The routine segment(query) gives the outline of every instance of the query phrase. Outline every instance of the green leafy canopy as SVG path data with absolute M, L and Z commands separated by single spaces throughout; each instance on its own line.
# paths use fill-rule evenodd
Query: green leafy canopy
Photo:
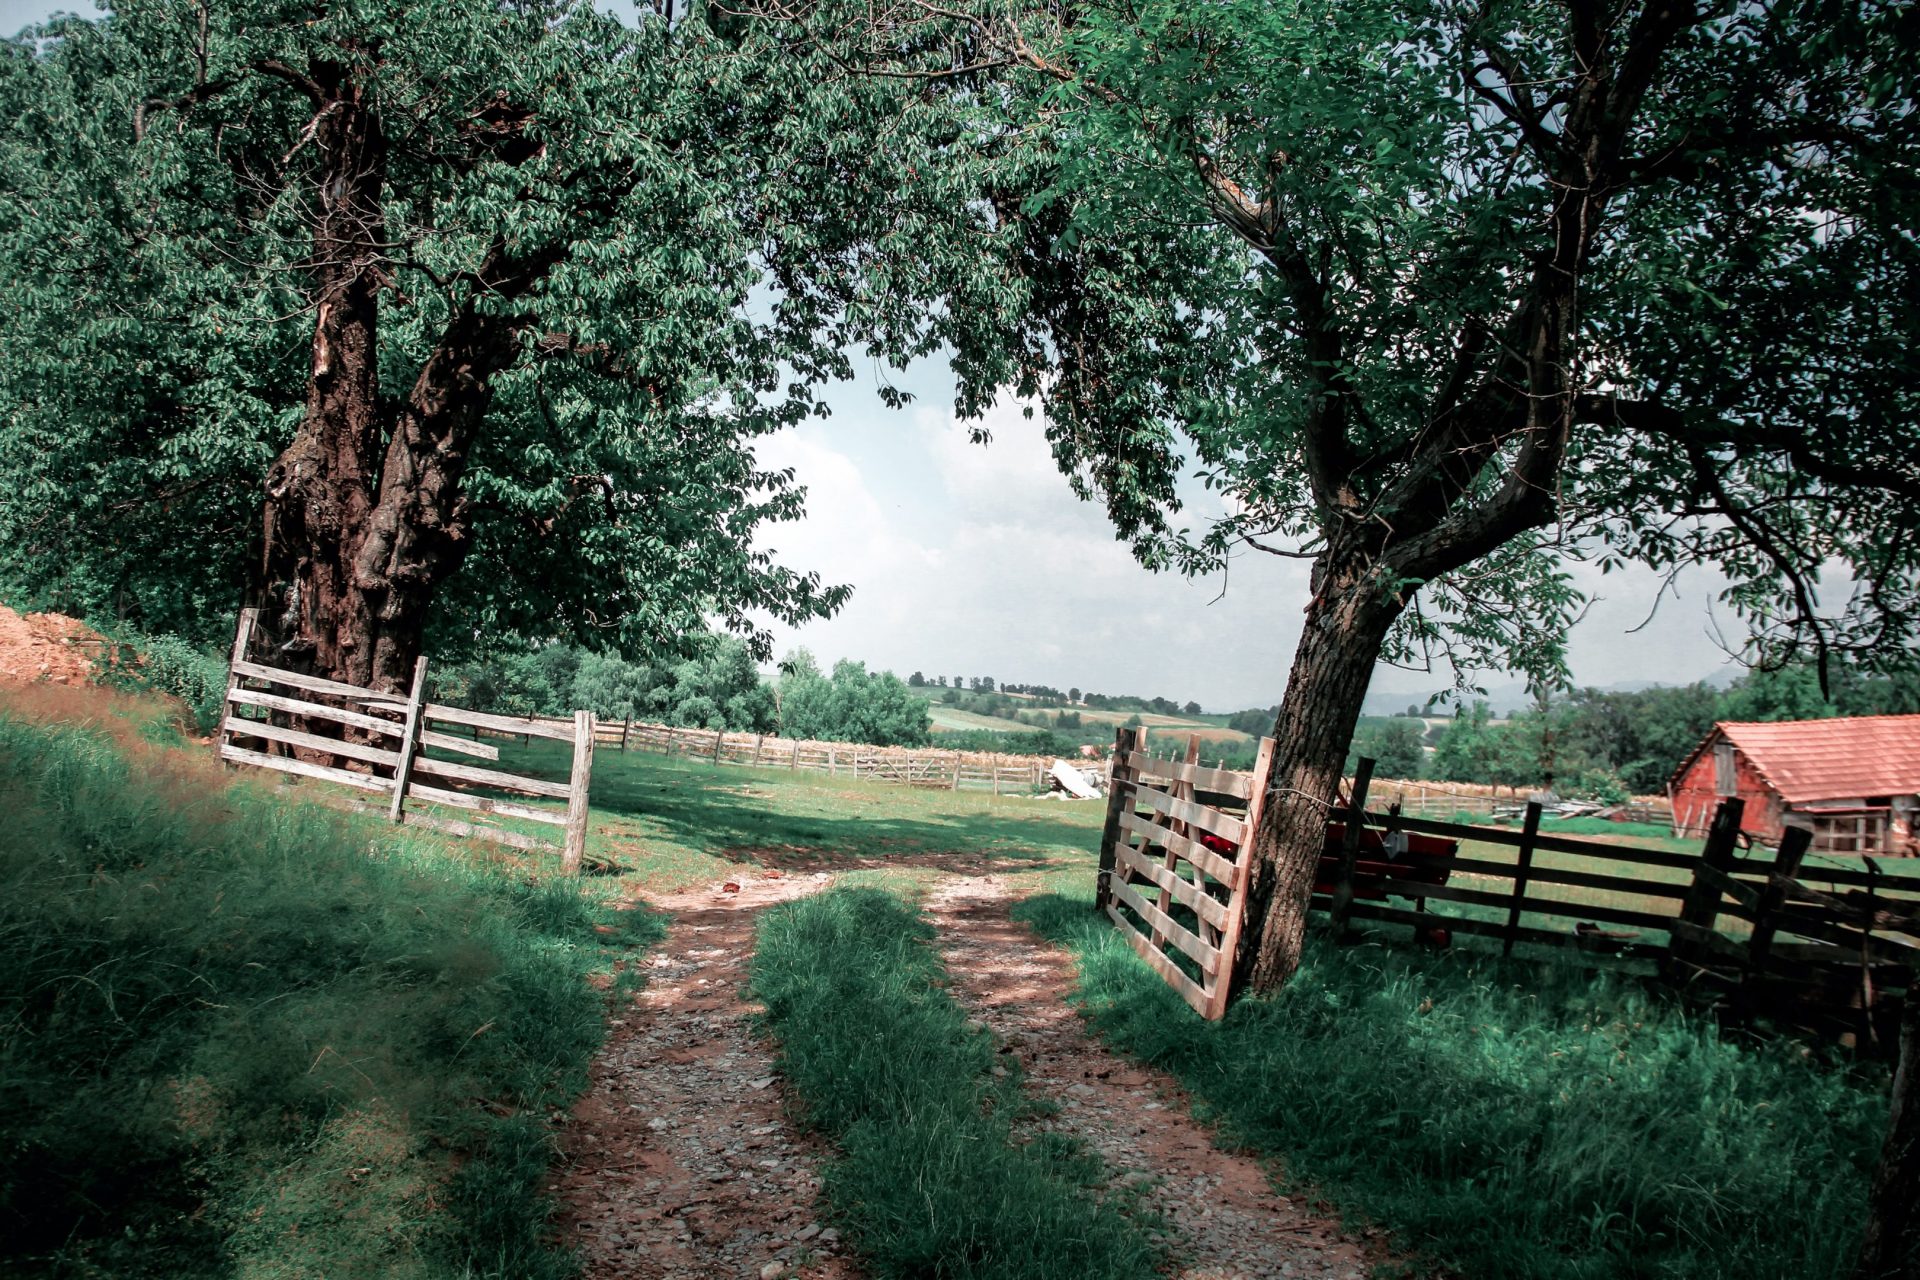
M 702 13 L 628 26 L 571 0 L 229 4 L 126 0 L 98 23 L 60 17 L 0 47 L 0 578 L 10 592 L 202 637 L 221 630 L 260 547 L 261 481 L 301 419 L 315 330 L 315 207 L 331 197 L 313 183 L 318 79 L 346 76 L 373 106 L 388 149 L 374 272 L 380 285 L 379 376 L 383 402 L 403 398 L 463 306 L 514 316 L 519 354 L 491 378 L 488 417 L 465 462 L 459 516 L 471 553 L 437 600 L 435 651 L 460 652 L 476 639 L 564 638 L 636 653 L 671 645 L 715 619 L 766 649 L 762 617 L 798 622 L 837 609 L 848 590 L 776 562 L 753 543 L 757 529 L 801 514 L 803 493 L 792 473 L 757 466 L 752 442 L 818 411 L 812 387 L 850 372 L 837 325 L 864 230 L 851 192 L 889 187 L 866 138 L 890 117 L 892 95 L 832 81 L 765 31 Z M 504 256 L 538 268 L 526 288 L 502 288 L 486 267 Z

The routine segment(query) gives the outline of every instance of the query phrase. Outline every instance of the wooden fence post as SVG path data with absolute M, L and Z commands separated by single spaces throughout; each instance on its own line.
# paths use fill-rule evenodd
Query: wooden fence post
M 624 753 L 628 750 L 633 720 L 631 714 L 625 718 L 623 725 L 620 746 L 620 750 Z
M 1530 869 L 1543 808 L 1540 802 L 1530 801 L 1526 809 L 1514 880 L 1513 898 L 1508 917 L 1502 949 L 1503 956 L 1510 956 L 1517 939 L 1520 918 L 1528 884 Z
M 1094 910 L 1103 913 L 1112 897 L 1110 883 L 1117 862 L 1116 843 L 1121 836 L 1121 816 L 1132 795 L 1127 779 L 1129 771 L 1125 756 L 1134 738 L 1134 731 L 1121 726 L 1116 731 L 1109 785 L 1109 802 L 1100 845 Z M 959 768 L 956 764 L 956 787 Z
M 241 679 L 236 669 L 240 663 L 247 661 L 253 633 L 257 622 L 258 610 L 254 608 L 244 608 L 239 611 L 234 640 L 230 656 L 229 675 L 221 710 L 221 721 L 217 740 L 218 746 L 225 747 L 231 739 L 226 727 L 232 708 L 232 696 Z
M 1755 907 L 1753 927 L 1749 943 L 1746 973 L 1743 977 L 1743 998 L 1750 1000 L 1757 994 L 1758 986 L 1765 978 L 1768 958 L 1778 926 L 1778 915 L 1786 901 L 1789 885 L 1798 875 L 1804 857 L 1812 840 L 1811 829 L 1796 826 L 1784 829 L 1769 880 L 1762 889 Z
M 393 794 L 389 811 L 389 820 L 397 824 L 403 821 L 404 803 L 414 759 L 420 749 L 420 735 L 422 727 L 425 682 L 428 660 L 424 654 L 417 658 L 402 736 L 398 748 L 398 756 L 393 783 Z
M 765 738 L 765 733 L 757 734 L 753 760 L 753 764 L 756 768 L 761 764 L 762 754 L 764 748 Z
M 721 755 L 724 744 L 725 730 L 715 730 L 715 739 L 712 754 L 712 763 L 718 765 L 721 761 Z
M 1331 914 L 1336 937 L 1345 930 L 1353 899 L 1352 877 L 1360 843 L 1366 800 L 1374 764 L 1370 757 L 1357 760 L 1350 799 L 1345 815 L 1342 851 L 1334 886 Z
M 1678 918 L 1678 924 L 1710 932 L 1716 921 L 1722 896 L 1721 887 L 1698 874 L 1703 870 L 1725 873 L 1734 861 L 1745 802 L 1737 796 L 1722 800 L 1713 818 L 1700 859 Z M 1661 966 L 1667 980 L 1676 984 L 1684 980 L 1695 955 L 1705 948 L 1685 935 L 1686 929 L 1676 929 L 1670 936 L 1668 954 Z
M 579 875 L 583 858 L 588 820 L 590 782 L 595 733 L 593 712 L 578 709 L 574 714 L 574 751 L 570 781 L 562 865 L 563 873 L 570 875 Z

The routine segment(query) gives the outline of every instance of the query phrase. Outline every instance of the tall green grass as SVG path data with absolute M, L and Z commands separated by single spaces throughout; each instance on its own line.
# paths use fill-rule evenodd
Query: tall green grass
M 1048 1135 L 1016 1147 L 1010 1121 L 1027 1106 L 1012 1074 L 996 1077 L 994 1043 L 946 993 L 929 926 L 888 893 L 871 889 L 841 889 L 769 910 L 760 923 L 752 980 L 780 1046 L 780 1066 L 804 1104 L 807 1121 L 836 1139 L 842 1154 L 824 1172 L 825 1193 L 833 1215 L 874 1276 L 977 1280 L 1113 1280 L 1154 1275 L 1155 1258 L 1139 1226 L 1089 1190 L 1102 1174 L 1097 1160 Z
M 1238 1142 L 1282 1158 L 1289 1171 L 1340 1206 L 1393 1229 L 1403 1245 L 1461 1275 L 1538 1280 L 1760 1276 L 1813 1280 L 1846 1275 L 1886 1119 L 1884 1080 L 1809 1061 L 1794 1044 L 1723 1040 L 1709 1019 L 1653 997 L 1635 981 L 1559 966 L 1312 939 L 1300 974 L 1275 997 L 1240 1000 L 1221 1024 L 1202 1023 L 1081 900 L 1050 896 L 1024 903 L 1017 913 L 1074 950 L 1081 968 L 1080 1000 L 1099 1033 L 1121 1050 L 1172 1071 Z
M 0 713 L 0 1265 L 21 1276 L 561 1277 L 572 1264 L 548 1243 L 540 1187 L 552 1151 L 550 1117 L 579 1090 L 602 1031 L 603 1000 L 585 979 L 605 958 L 607 911 L 569 884 L 506 877 L 401 843 L 380 828 L 275 798 L 111 724 L 40 726 Z M 639 913 L 623 913 L 629 942 L 657 927 Z

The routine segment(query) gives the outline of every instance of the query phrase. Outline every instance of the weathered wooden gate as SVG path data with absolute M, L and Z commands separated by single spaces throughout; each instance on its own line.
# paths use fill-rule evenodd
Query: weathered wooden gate
M 427 658 L 419 658 L 408 695 L 378 691 L 279 668 L 251 660 L 258 610 L 242 610 L 235 637 L 219 736 L 220 758 L 231 763 L 323 780 L 389 798 L 388 815 L 393 822 L 411 822 L 457 835 L 486 838 L 518 848 L 561 852 L 564 871 L 578 873 L 584 853 L 595 724 L 591 711 L 577 711 L 571 724 L 469 711 L 424 701 Z M 498 747 L 478 740 L 478 731 L 551 738 L 574 745 L 570 781 L 563 784 L 429 755 L 429 749 L 497 762 Z M 489 824 L 489 818 L 510 818 L 564 828 L 562 845 Z M 351 742 L 293 727 L 287 722 L 321 721 L 360 731 L 367 740 Z M 474 816 L 473 822 L 434 816 L 407 809 L 410 800 L 461 809 Z M 564 810 L 475 792 L 472 787 L 567 802 Z M 476 732 L 471 740 L 435 730 L 433 725 L 465 727 Z M 295 749 L 349 763 L 352 767 L 294 757 Z
M 1252 831 L 1266 794 L 1274 743 L 1263 738 L 1251 775 L 1198 765 L 1199 738 L 1190 738 L 1184 762 L 1154 760 L 1144 751 L 1146 731 L 1122 728 L 1116 738 L 1095 905 L 1115 921 L 1125 939 L 1197 1011 L 1211 1020 L 1224 1015 L 1230 990 L 1232 965 L 1244 916 Z

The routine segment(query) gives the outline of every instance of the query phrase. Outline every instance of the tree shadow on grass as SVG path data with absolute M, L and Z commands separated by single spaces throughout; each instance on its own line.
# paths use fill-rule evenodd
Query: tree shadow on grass
M 1092 856 L 1098 841 L 1098 828 L 1066 822 L 1036 799 L 1033 815 L 948 809 L 928 793 L 876 783 L 822 786 L 816 778 L 793 782 L 772 771 L 714 767 L 648 758 L 630 758 L 596 766 L 592 789 L 592 808 L 609 818 L 630 820 L 660 838 L 720 857 L 779 868 L 812 869 L 870 860 L 896 864 L 939 859 L 969 873 L 1008 871 Z
M 1791 1042 L 1748 1044 L 1719 1037 L 1710 1019 L 1618 976 L 1477 954 L 1365 942 L 1351 946 L 1311 934 L 1301 972 L 1277 994 L 1237 1000 L 1222 1023 L 1203 1022 L 1136 956 L 1088 899 L 1041 893 L 1018 905 L 1014 915 L 1075 954 L 1080 977 L 1077 999 L 1092 1025 L 1113 1048 L 1172 1072 L 1233 1141 L 1276 1158 L 1330 1200 L 1393 1230 L 1404 1243 L 1456 1274 L 1534 1280 L 1750 1275 L 1843 1276 L 1848 1265 L 1869 1163 L 1885 1119 L 1879 1084 L 1807 1060 Z

